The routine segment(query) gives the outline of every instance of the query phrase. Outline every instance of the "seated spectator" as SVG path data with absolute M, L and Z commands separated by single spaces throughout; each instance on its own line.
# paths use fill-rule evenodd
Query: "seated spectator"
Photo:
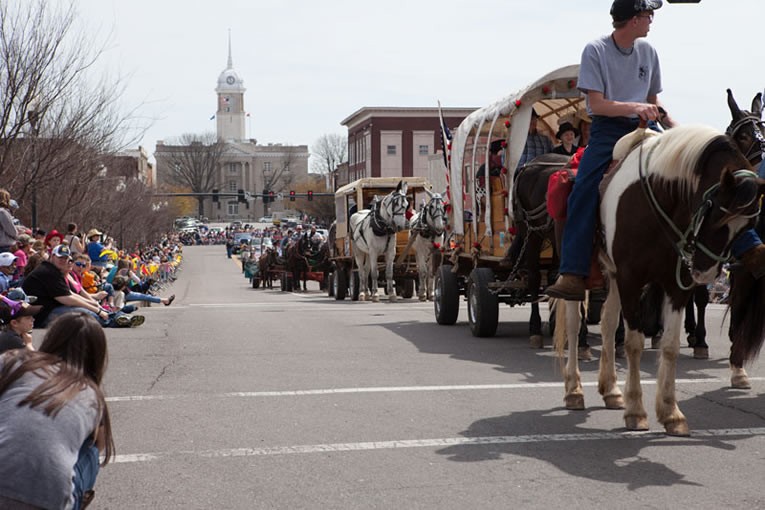
M 6 293 L 11 288 L 11 284 L 13 281 L 13 276 L 16 271 L 16 256 L 9 252 L 0 253 L 0 293 Z
M 85 290 L 82 281 L 82 277 L 84 270 L 88 264 L 82 258 L 87 258 L 87 255 L 82 254 L 75 257 L 74 264 L 70 264 L 67 268 L 66 275 L 68 284 L 73 293 L 78 295 L 100 306 L 101 302 L 110 295 L 107 290 L 101 290 L 91 294 Z
M 0 300 L 0 353 L 13 349 L 26 348 L 30 350 L 34 350 L 31 333 L 34 325 L 34 315 L 40 311 L 40 306 L 27 304 L 26 300 L 13 300 L 8 297 L 3 296 Z
M 88 242 L 86 246 L 86 250 L 90 258 L 92 266 L 96 268 L 104 268 L 109 260 L 108 256 L 103 253 L 105 249 L 104 245 L 100 243 L 102 234 L 103 233 L 94 228 L 89 231 L 86 236 Z
M 17 231 L 13 221 L 13 216 L 10 203 L 11 199 L 10 194 L 7 190 L 0 188 L 0 253 L 5 252 L 11 252 L 14 245 L 17 239 Z
M 17 248 L 14 254 L 16 257 L 16 264 L 17 272 L 15 276 L 17 280 L 21 280 L 30 255 L 32 254 L 32 244 L 33 240 L 32 237 L 26 234 L 22 234 L 18 236 L 17 243 Z
M 78 227 L 75 223 L 70 223 L 67 227 L 67 233 L 64 238 L 65 242 L 69 245 L 70 249 L 74 255 L 78 255 L 85 252 L 85 248 L 78 231 Z
M 91 301 L 73 293 L 68 286 L 66 276 L 73 262 L 69 248 L 64 245 L 58 245 L 51 254 L 51 262 L 44 261 L 24 279 L 22 287 L 26 294 L 37 296 L 37 303 L 43 307 L 36 316 L 36 326 L 44 327 L 56 317 L 71 312 L 79 311 L 89 314 L 98 321 L 104 327 L 133 327 L 143 324 L 145 317 L 138 315 L 132 316 L 118 312 L 109 312 Z
M 93 499 L 93 489 L 99 469 L 99 454 L 104 453 L 104 466 L 114 457 L 114 448 L 108 406 L 101 386 L 108 360 L 106 338 L 96 321 L 81 312 L 60 317 L 46 333 L 38 352 L 21 349 L 11 350 L 0 358 L 0 441 L 0 508 L 28 508 L 82 509 Z
M 127 277 L 118 275 L 114 279 L 112 283 L 115 293 L 115 308 L 120 309 L 117 299 L 116 292 L 119 291 L 123 293 L 125 302 L 140 301 L 158 304 L 163 304 L 167 306 L 171 305 L 175 298 L 174 294 L 167 298 L 161 298 L 156 296 L 135 292 L 129 289 Z
M 61 233 L 54 229 L 47 234 L 45 238 L 45 245 L 46 249 L 49 253 L 58 245 L 63 243 L 64 237 Z
M 21 281 L 30 273 L 44 260 L 43 256 L 39 253 L 34 253 L 28 257 L 27 261 L 27 265 L 25 266 Z
M 558 154 L 570 156 L 574 155 L 579 147 L 574 143 L 579 134 L 579 130 L 574 127 L 570 122 L 563 122 L 559 127 L 556 138 L 560 140 L 561 144 L 553 148 L 552 152 Z

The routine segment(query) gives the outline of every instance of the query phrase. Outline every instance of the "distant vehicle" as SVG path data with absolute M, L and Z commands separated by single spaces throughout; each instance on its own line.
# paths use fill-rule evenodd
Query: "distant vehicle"
M 229 226 L 230 229 L 232 230 L 241 229 L 242 227 L 242 222 L 237 220 L 238 221 L 232 221 Z
M 263 216 L 265 217 L 261 217 L 258 221 L 260 223 L 272 223 L 273 221 L 273 217 L 271 216 Z

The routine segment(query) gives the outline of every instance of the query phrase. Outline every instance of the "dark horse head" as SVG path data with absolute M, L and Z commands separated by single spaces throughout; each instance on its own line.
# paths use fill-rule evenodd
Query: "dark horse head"
M 737 104 L 730 89 L 727 89 L 728 103 L 731 113 L 732 119 L 725 133 L 732 137 L 742 152 L 752 165 L 760 164 L 765 148 L 765 126 L 762 120 L 762 110 L 763 106 L 761 93 L 756 94 L 752 102 L 751 111 L 741 110 Z

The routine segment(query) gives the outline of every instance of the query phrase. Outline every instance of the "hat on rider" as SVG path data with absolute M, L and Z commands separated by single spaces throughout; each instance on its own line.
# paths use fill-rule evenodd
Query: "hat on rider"
M 662 0 L 614 0 L 611 8 L 610 13 L 614 21 L 625 21 L 630 19 L 645 11 L 652 11 L 661 8 L 663 4 Z

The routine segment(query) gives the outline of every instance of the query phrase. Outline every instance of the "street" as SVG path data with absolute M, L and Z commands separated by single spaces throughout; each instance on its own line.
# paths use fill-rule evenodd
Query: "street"
M 596 389 L 598 361 L 581 363 L 587 411 L 571 412 L 564 409 L 561 371 L 547 336 L 542 351 L 528 348 L 527 307 L 500 309 L 500 327 L 495 338 L 472 338 L 463 302 L 457 326 L 437 326 L 431 304 L 412 300 L 372 303 L 333 300 L 309 281 L 309 293 L 291 293 L 251 288 L 223 246 L 185 247 L 183 268 L 170 291 L 178 296 L 173 306 L 142 308 L 147 323 L 136 329 L 108 329 L 110 360 L 105 383 L 118 457 L 99 474 L 93 508 L 231 509 L 400 508 L 715 508 L 765 506 L 761 485 L 765 475 L 765 364 L 761 359 L 748 368 L 753 390 L 729 390 L 725 308 L 716 304 L 707 308 L 710 360 L 692 360 L 690 348 L 682 347 L 678 367 L 678 398 L 692 430 L 691 438 L 665 437 L 653 413 L 657 351 L 643 352 L 644 399 L 651 425 L 650 433 L 625 433 L 621 411 L 606 411 Z M 597 359 L 600 349 L 599 328 L 591 325 L 590 341 Z M 618 360 L 621 388 L 626 361 Z

